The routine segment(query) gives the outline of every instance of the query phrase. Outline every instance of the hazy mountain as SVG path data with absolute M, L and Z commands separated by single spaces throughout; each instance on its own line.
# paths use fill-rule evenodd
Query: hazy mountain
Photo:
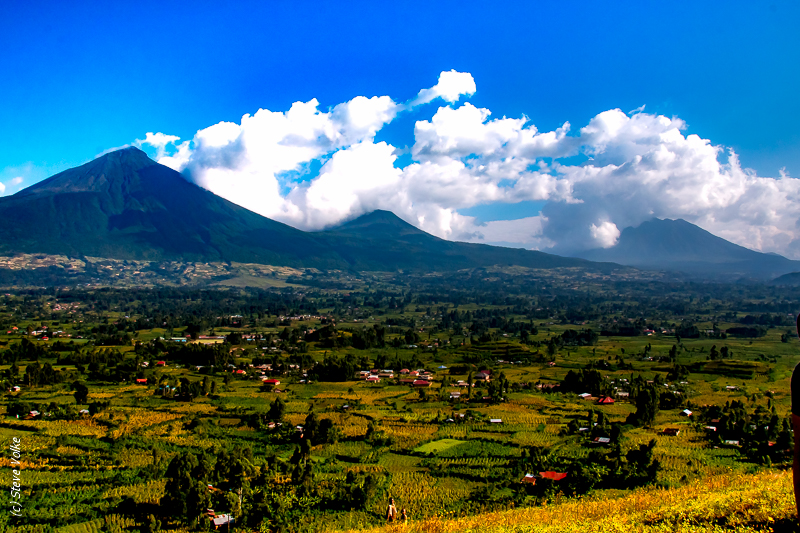
M 186 181 L 178 172 L 156 163 L 135 147 L 110 153 L 79 167 L 62 172 L 11 196 L 0 198 L 0 254 L 37 253 L 147 260 L 232 261 L 304 267 L 383 270 L 410 269 L 448 270 L 501 264 L 545 268 L 564 266 L 591 266 L 607 269 L 614 265 L 595 265 L 580 259 L 561 257 L 540 252 L 445 241 L 417 229 L 387 211 L 375 211 L 326 232 L 304 232 L 249 211 Z
M 608 261 L 647 269 L 676 270 L 710 277 L 717 276 L 770 278 L 800 269 L 800 262 L 790 260 L 778 254 L 757 252 L 730 242 L 684 220 L 654 219 L 639 226 L 624 228 L 616 245 L 610 248 L 589 250 L 574 255 L 594 261 Z

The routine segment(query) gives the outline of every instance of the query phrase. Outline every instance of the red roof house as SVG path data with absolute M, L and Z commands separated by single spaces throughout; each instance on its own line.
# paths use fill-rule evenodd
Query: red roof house
M 540 476 L 545 479 L 549 479 L 557 481 L 561 480 L 567 477 L 567 473 L 560 473 L 552 471 L 547 471 L 545 472 L 540 472 Z

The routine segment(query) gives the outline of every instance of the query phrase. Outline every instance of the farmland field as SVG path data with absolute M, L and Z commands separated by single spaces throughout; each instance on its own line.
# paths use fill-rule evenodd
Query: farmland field
M 17 438 L 21 445 L 19 464 L 8 454 L 0 458 L 1 469 L 21 468 L 24 516 L 0 515 L 0 529 L 30 532 L 185 531 L 210 527 L 210 516 L 233 515 L 232 529 L 268 531 L 339 531 L 382 526 L 389 496 L 410 515 L 407 531 L 554 531 L 559 520 L 569 520 L 569 531 L 622 531 L 627 522 L 645 531 L 763 531 L 772 523 L 789 524 L 792 512 L 788 482 L 793 434 L 789 425 L 791 371 L 800 358 L 800 343 L 793 331 L 800 292 L 768 286 L 581 281 L 567 275 L 548 281 L 500 272 L 476 285 L 415 280 L 407 286 L 365 277 L 350 289 L 302 288 L 303 278 L 290 280 L 292 286 L 267 289 L 149 289 L 13 290 L 0 297 L 0 370 L 4 384 L 0 436 L 6 450 Z M 758 479 L 765 479 L 775 491 L 744 509 L 733 500 L 754 494 Z M 601 513 L 601 502 L 614 502 L 603 526 L 586 524 Z M 679 494 L 707 502 L 681 506 Z M 520 529 L 524 521 L 536 519 L 538 528 Z M 722 518 L 732 508 L 737 520 Z M 476 517 L 487 517 L 480 530 Z

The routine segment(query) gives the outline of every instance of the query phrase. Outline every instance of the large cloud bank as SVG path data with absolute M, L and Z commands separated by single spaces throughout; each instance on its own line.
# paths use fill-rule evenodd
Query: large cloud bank
M 683 218 L 729 240 L 754 249 L 800 257 L 800 181 L 787 176 L 763 177 L 740 166 L 736 153 L 694 135 L 685 135 L 686 124 L 680 119 L 645 113 L 640 109 L 628 114 L 616 109 L 603 111 L 574 133 L 569 122 L 554 131 L 540 131 L 526 118 L 493 118 L 490 111 L 461 100 L 477 91 L 470 73 L 442 72 L 437 84 L 402 104 L 387 96 L 359 97 L 323 110 L 316 99 L 296 103 L 286 112 L 261 109 L 237 123 L 221 122 L 197 132 L 193 139 L 182 142 L 175 136 L 152 132 L 136 143 L 154 146 L 158 161 L 184 173 L 187 178 L 209 190 L 251 210 L 302 229 L 324 229 L 376 209 L 386 209 L 426 231 L 447 239 L 506 244 L 565 252 L 615 245 L 622 229 L 653 218 Z M 401 150 L 375 137 L 385 125 L 409 110 L 429 110 L 429 119 L 415 122 L 410 164 L 398 165 Z M 545 202 L 543 209 L 526 218 L 483 223 L 458 211 L 478 205 L 515 203 L 523 201 Z

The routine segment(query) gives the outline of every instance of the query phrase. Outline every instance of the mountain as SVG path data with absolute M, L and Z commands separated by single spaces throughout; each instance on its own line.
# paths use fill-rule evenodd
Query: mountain
M 767 279 L 800 269 L 800 262 L 790 260 L 778 254 L 757 252 L 730 242 L 684 220 L 654 219 L 637 226 L 624 228 L 616 245 L 610 248 L 589 250 L 574 255 L 593 261 L 607 261 L 647 269 L 676 270 L 706 277 L 722 276 L 727 277 L 751 277 Z
M 0 255 L 36 253 L 146 260 L 227 261 L 328 269 L 388 270 L 409 269 L 447 270 L 508 264 L 539 268 L 577 266 L 610 269 L 615 265 L 594 265 L 582 259 L 566 258 L 540 252 L 445 241 L 421 231 L 386 211 L 376 211 L 324 232 L 304 232 L 249 211 L 187 181 L 177 172 L 153 161 L 137 148 L 126 148 L 105 155 L 84 165 L 60 173 L 10 196 L 0 198 Z
M 600 265 L 573 258 L 568 258 L 542 252 L 444 240 L 420 230 L 388 211 L 377 210 L 319 234 L 330 242 L 346 260 L 358 270 L 384 270 L 387 263 L 401 269 L 452 270 L 497 265 L 515 265 L 533 268 L 588 267 L 606 270 L 619 265 Z
M 292 265 L 313 263 L 347 266 L 326 243 L 321 243 L 312 235 L 253 213 L 186 181 L 178 172 L 154 162 L 143 152 L 135 148 L 127 148 L 110 153 L 79 167 L 62 172 L 8 197 L 0 198 L 0 253 L 7 254 L 21 252 L 106 257 L 121 259 L 254 262 Z

